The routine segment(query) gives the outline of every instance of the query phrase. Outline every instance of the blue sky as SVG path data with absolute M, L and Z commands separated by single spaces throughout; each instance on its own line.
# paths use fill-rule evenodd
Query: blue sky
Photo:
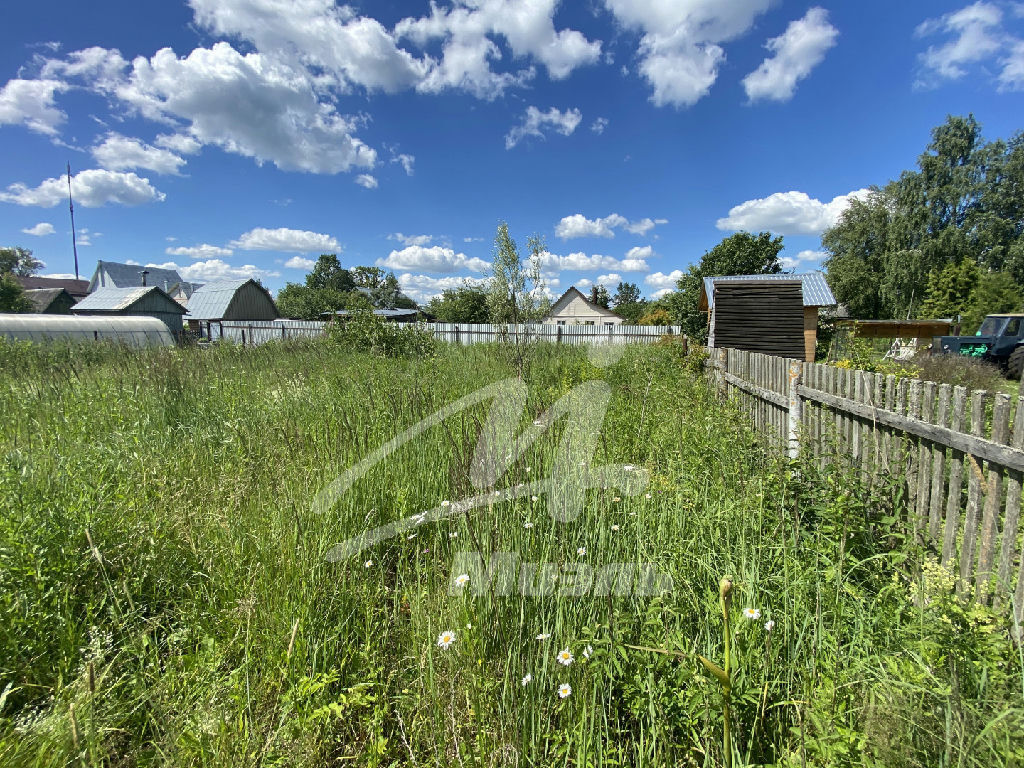
M 395 270 L 410 296 L 422 300 L 462 280 L 486 277 L 497 221 L 506 219 L 521 248 L 534 232 L 547 241 L 544 270 L 550 291 L 636 281 L 648 297 L 671 287 L 676 273 L 733 231 L 767 229 L 785 236 L 787 265 L 802 271 L 819 266 L 821 230 L 836 220 L 850 196 L 910 168 L 945 115 L 974 113 L 989 138 L 1008 137 L 1024 125 L 1024 2 L 914 2 L 802 3 L 765 0 L 522 0 L 335 3 L 331 0 L 107 0 L 96 3 L 17 3 L 5 8 L 0 40 L 0 243 L 30 247 L 46 264 L 45 274 L 73 273 L 64 166 L 72 163 L 81 273 L 90 275 L 97 259 L 176 266 L 187 280 L 253 275 L 274 289 L 302 278 L 319 252 L 337 252 L 343 265 L 376 264 Z

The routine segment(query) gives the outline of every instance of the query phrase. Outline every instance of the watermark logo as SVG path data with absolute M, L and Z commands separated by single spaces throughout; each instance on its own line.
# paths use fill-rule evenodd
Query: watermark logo
M 648 489 L 648 473 L 629 464 L 594 466 L 592 462 L 600 441 L 600 431 L 612 393 L 606 380 L 582 382 L 560 398 L 531 425 L 519 430 L 527 410 L 527 389 L 524 381 L 509 377 L 459 399 L 396 436 L 336 478 L 319 493 L 313 502 L 313 513 L 324 514 L 367 472 L 412 440 L 439 423 L 480 403 L 492 403 L 474 452 L 469 480 L 478 493 L 365 531 L 330 548 L 326 558 L 333 562 L 350 559 L 384 541 L 405 536 L 418 527 L 503 501 L 544 496 L 549 515 L 557 522 L 570 523 L 582 513 L 588 489 L 616 488 L 622 496 L 636 496 Z M 508 557 L 516 557 L 515 584 L 521 594 L 655 594 L 666 586 L 665 578 L 636 565 L 607 565 L 596 570 L 588 565 L 573 573 L 550 563 L 518 563 L 518 556 L 502 552 L 491 557 L 489 568 L 497 561 L 501 584 L 508 582 Z M 564 423 L 549 477 L 501 488 L 496 487 L 502 477 L 543 434 L 560 422 Z M 592 346 L 588 354 L 592 363 L 607 367 L 621 358 L 624 346 Z M 546 576 L 555 592 L 540 590 Z

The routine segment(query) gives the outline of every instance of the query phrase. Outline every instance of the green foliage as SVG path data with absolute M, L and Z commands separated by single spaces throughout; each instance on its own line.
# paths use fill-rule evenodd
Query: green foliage
M 993 314 L 1020 312 L 1024 307 L 1024 302 L 1020 287 L 1006 271 L 982 274 L 975 289 L 971 294 L 969 303 L 962 314 L 962 333 L 973 333 L 979 328 L 986 315 Z
M 604 285 L 594 285 L 591 289 L 589 300 L 595 304 L 606 309 L 610 308 L 611 297 L 607 289 Z
M 975 289 L 981 276 L 981 272 L 976 263 L 968 259 L 963 259 L 958 262 L 950 262 L 941 269 L 934 269 L 929 278 L 925 299 L 921 307 L 921 316 L 925 318 L 957 318 L 965 312 Z
M 356 308 L 368 302 L 374 307 L 386 309 L 403 308 L 416 309 L 416 304 L 402 293 L 397 279 L 394 274 L 375 267 L 356 266 L 351 270 L 344 269 L 335 254 L 322 254 L 306 277 L 304 284 L 288 283 L 278 294 L 276 302 L 282 315 L 288 318 L 310 320 L 320 320 L 323 313 Z
M 375 315 L 368 304 L 353 310 L 349 317 L 332 325 L 328 332 L 328 339 L 333 343 L 347 350 L 365 352 L 382 357 L 428 357 L 437 352 L 438 342 L 430 332 L 414 324 L 389 322 Z
M 915 371 L 914 376 L 923 380 L 963 387 L 969 390 L 984 390 L 992 392 L 1002 391 L 1004 387 L 1004 379 L 998 366 L 974 358 L 949 354 L 917 355 L 911 363 Z
M 964 295 L 970 293 L 970 266 L 951 270 L 951 265 L 975 264 L 983 274 L 1006 272 L 1017 285 L 1024 282 L 1024 207 L 1020 193 L 1024 186 L 1024 134 L 1017 133 L 1010 141 L 983 142 L 980 124 L 972 117 L 948 117 L 944 124 L 935 128 L 926 151 L 918 158 L 918 167 L 881 187 L 873 187 L 866 199 L 853 201 L 838 223 L 822 235 L 822 244 L 830 254 L 825 263 L 829 282 L 838 301 L 846 305 L 853 317 L 866 319 L 935 316 L 948 316 L 944 309 L 964 308 Z
M 43 266 L 41 262 L 33 257 L 31 250 L 21 247 L 5 247 L 0 249 L 0 274 L 10 274 L 21 277 L 33 276 Z
M 457 288 L 444 290 L 441 295 L 431 299 L 426 308 L 428 312 L 437 317 L 439 321 L 451 323 L 488 323 L 489 319 L 487 302 L 489 293 L 485 287 L 467 283 Z
M 0 273 L 0 312 L 17 313 L 23 313 L 32 312 L 34 308 L 32 304 L 25 296 L 20 284 L 8 273 Z
M 638 319 L 638 324 L 648 326 L 666 326 L 673 325 L 673 318 L 668 309 L 663 306 L 657 306 L 649 305 Z
M 769 232 L 762 232 L 756 235 L 745 232 L 739 232 L 724 239 L 712 249 L 704 254 L 699 263 L 690 267 L 677 283 L 678 290 L 667 296 L 664 300 L 677 324 L 682 325 L 686 335 L 698 343 L 706 343 L 708 333 L 706 313 L 698 308 L 703 288 L 703 278 L 708 277 L 753 274 L 773 274 L 781 271 L 782 266 L 778 256 L 784 246 L 782 236 L 773 238 Z

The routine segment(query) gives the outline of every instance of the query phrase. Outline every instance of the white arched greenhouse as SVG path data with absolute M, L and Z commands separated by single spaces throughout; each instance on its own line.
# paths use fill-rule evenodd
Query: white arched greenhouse
M 114 316 L 80 317 L 60 315 L 0 314 L 0 339 L 41 342 L 58 340 L 75 342 L 110 341 L 136 347 L 151 346 L 170 346 L 176 342 L 166 324 L 157 318 L 144 316 Z

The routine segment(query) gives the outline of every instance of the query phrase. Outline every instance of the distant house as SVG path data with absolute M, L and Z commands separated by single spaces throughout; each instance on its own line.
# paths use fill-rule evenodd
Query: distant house
M 574 324 L 604 326 L 619 326 L 625 321 L 612 311 L 592 302 L 581 292 L 573 286 L 568 289 L 552 306 L 548 314 L 542 322 L 547 324 L 570 325 Z
M 31 276 L 19 276 L 15 278 L 23 290 L 46 289 L 65 289 L 71 297 L 78 301 L 89 294 L 89 282 L 85 280 Z
M 189 300 L 194 292 L 204 284 L 186 281 L 182 281 L 168 288 L 167 292 L 171 297 L 187 308 Z
M 23 294 L 33 305 L 35 313 L 44 314 L 71 314 L 71 308 L 76 304 L 76 300 L 65 288 L 39 288 L 24 290 Z
M 156 286 L 167 292 L 175 285 L 181 283 L 182 279 L 177 271 L 148 266 L 122 264 L 113 262 L 99 261 L 95 271 L 89 283 L 89 292 L 92 293 L 101 288 L 129 288 L 147 286 Z
M 178 335 L 182 330 L 183 324 L 182 317 L 187 311 L 159 287 L 155 286 L 129 288 L 99 288 L 72 308 L 72 313 L 76 315 L 93 316 L 149 316 L 162 320 L 173 334 Z
M 195 331 L 201 329 L 203 323 L 222 321 L 272 321 L 278 319 L 280 315 L 269 291 L 252 278 L 246 279 L 213 281 L 196 288 L 188 300 L 189 324 Z
M 709 331 L 708 347 L 744 349 L 811 361 L 815 359 L 817 323 L 820 308 L 833 306 L 837 303 L 822 272 L 798 274 L 768 274 L 710 277 L 704 278 L 699 308 L 708 313 Z M 728 306 L 718 307 L 719 296 L 727 297 Z

